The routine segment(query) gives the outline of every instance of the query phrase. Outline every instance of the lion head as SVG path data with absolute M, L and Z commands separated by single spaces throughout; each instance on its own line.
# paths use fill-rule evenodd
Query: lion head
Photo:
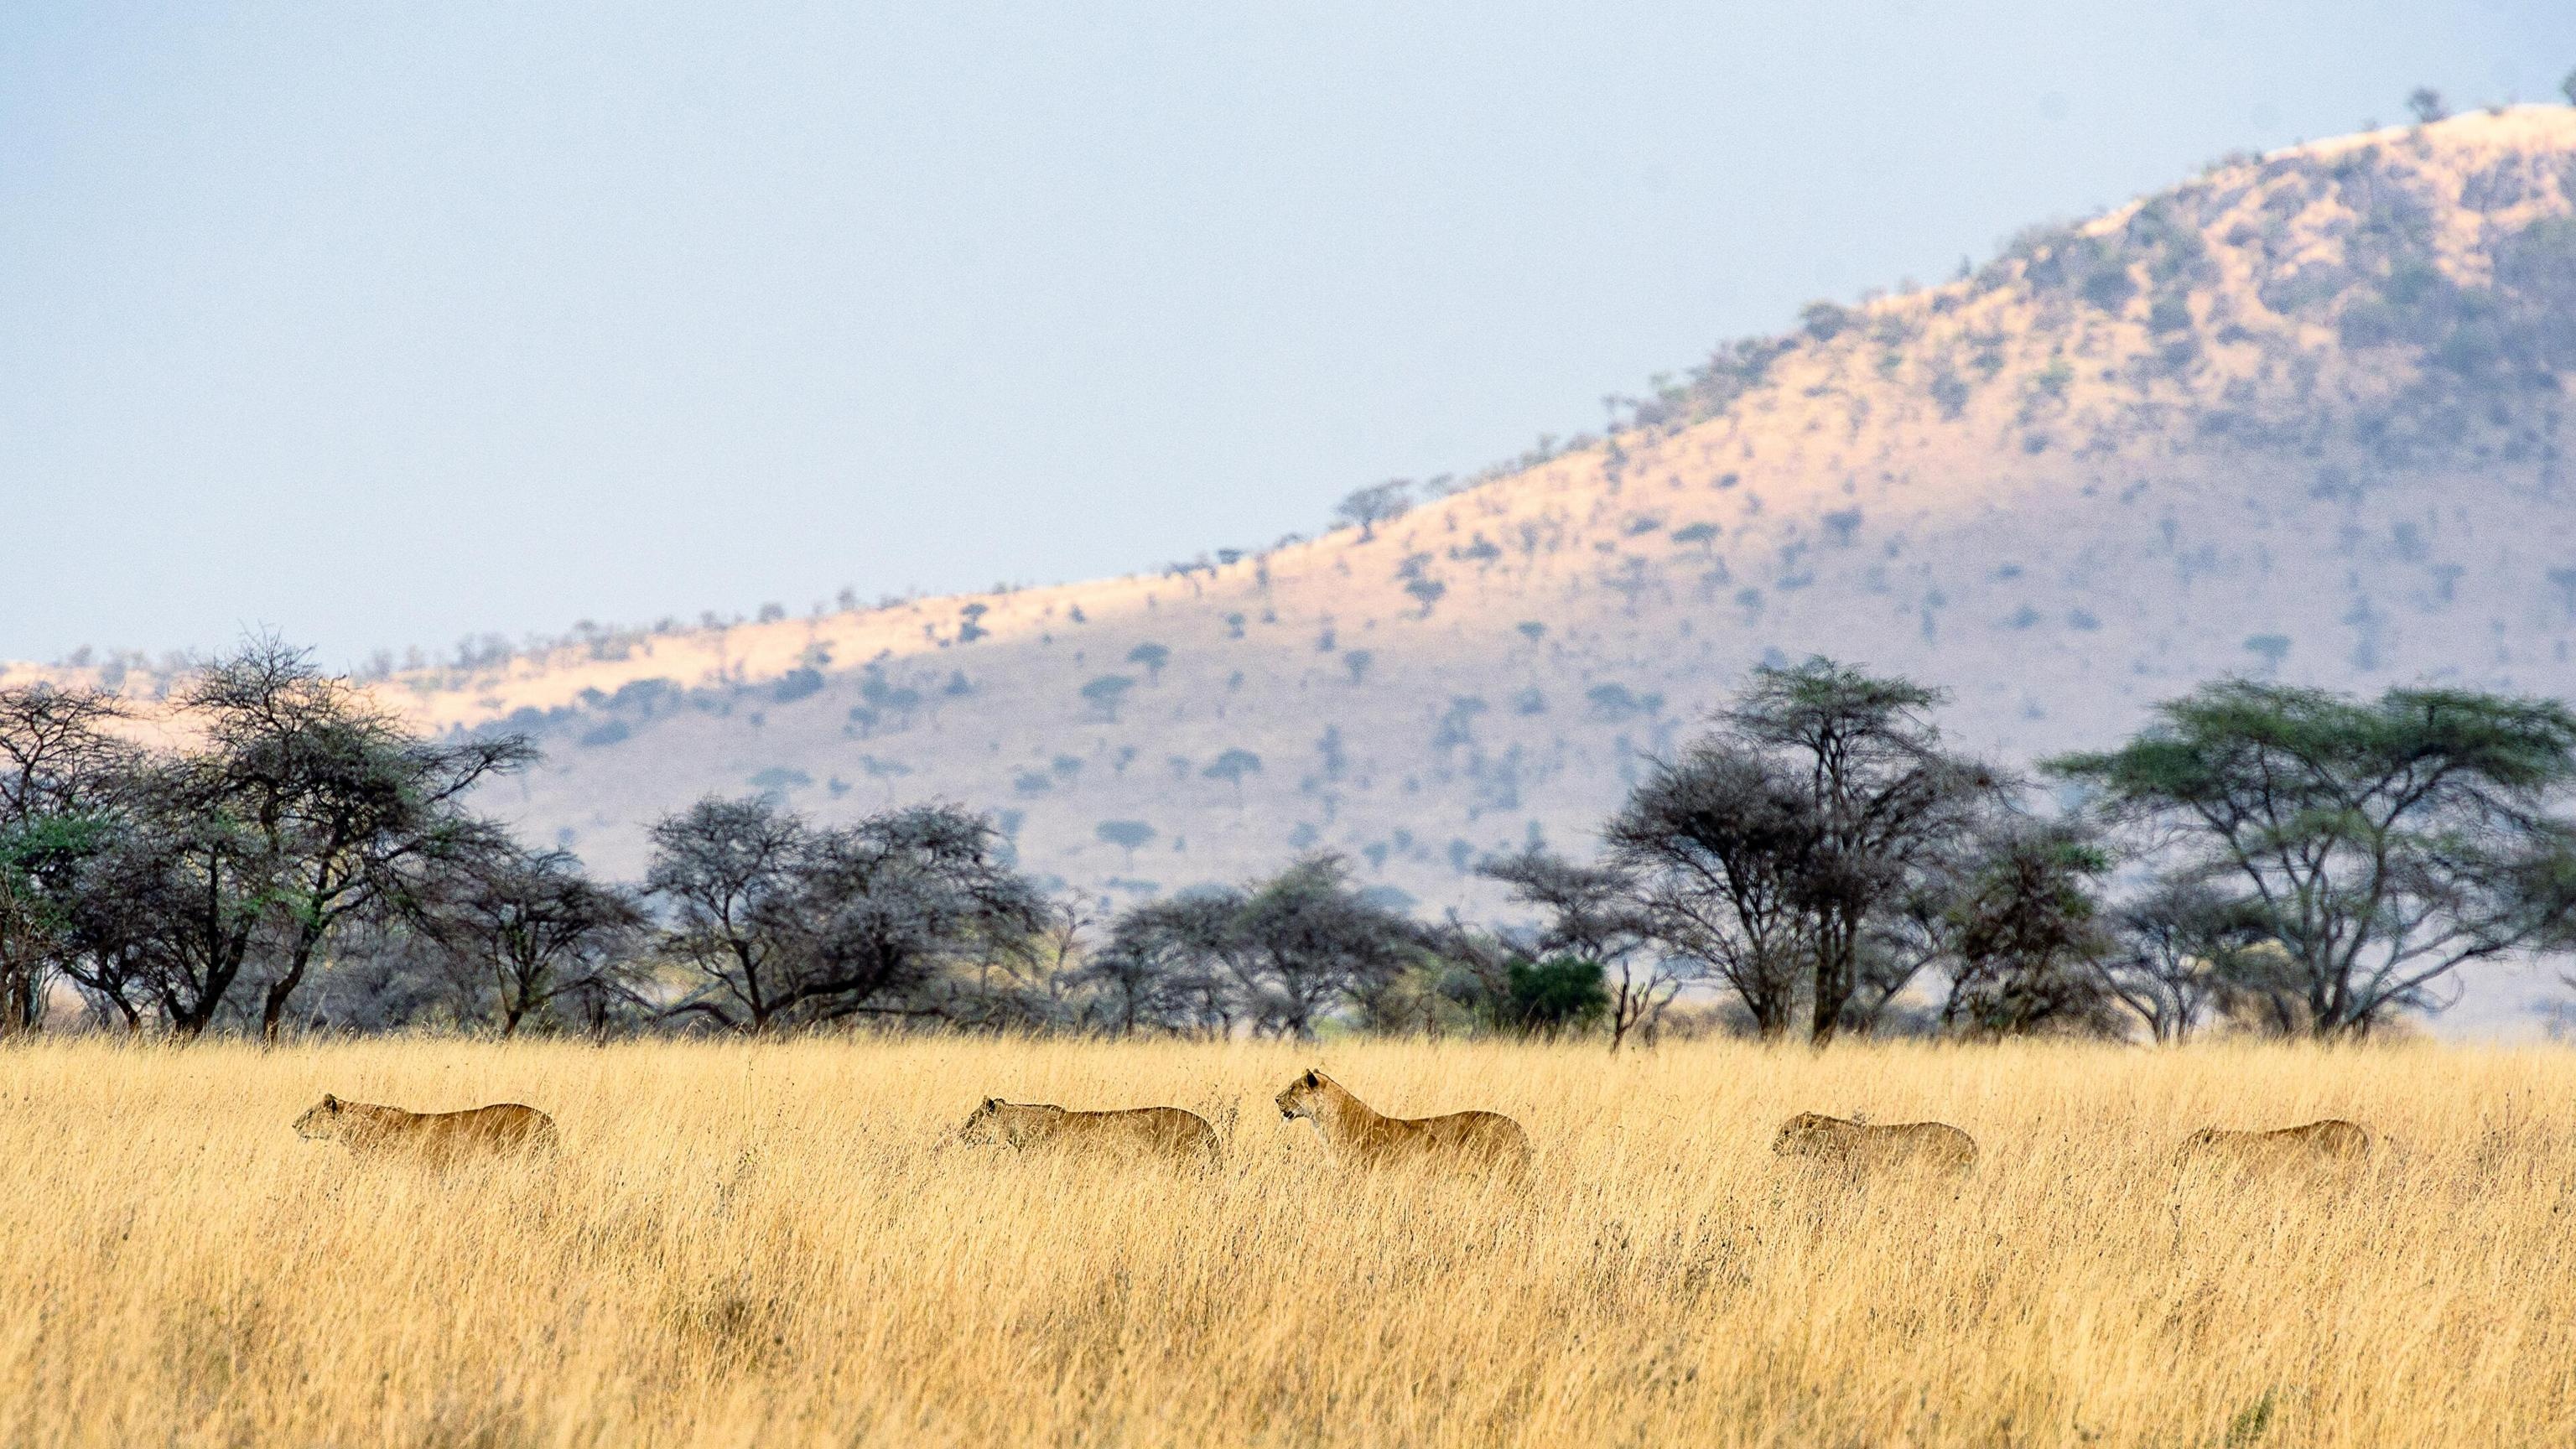
M 1852 1124 L 1824 1114 L 1808 1112 L 1790 1117 L 1783 1123 L 1775 1137 L 1772 1150 L 1778 1155 L 1796 1155 L 1831 1149 Z
M 1331 1081 L 1317 1070 L 1309 1069 L 1280 1092 L 1275 1099 L 1285 1121 L 1293 1121 L 1300 1117 L 1315 1119 L 1317 1105 L 1322 1101 Z
M 329 1140 L 338 1137 L 343 1104 L 335 1095 L 327 1094 L 322 1100 L 299 1117 L 294 1124 L 294 1128 L 300 1137 L 312 1140 Z
M 1003 1110 L 1009 1104 L 996 1096 L 984 1100 L 957 1131 L 955 1140 L 969 1145 L 990 1145 L 999 1140 L 999 1120 Z

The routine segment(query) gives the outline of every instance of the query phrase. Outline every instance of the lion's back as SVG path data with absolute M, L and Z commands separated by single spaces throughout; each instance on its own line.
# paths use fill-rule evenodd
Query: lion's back
M 558 1145 L 557 1125 L 547 1113 L 519 1104 L 498 1104 L 466 1110 L 415 1117 L 404 1136 L 426 1154 L 443 1159 L 490 1153 L 500 1154 L 548 1151 Z
M 1478 1110 L 1420 1119 L 1386 1119 L 1374 1155 L 1387 1158 L 1441 1156 L 1518 1166 L 1526 1163 L 1530 1154 L 1525 1130 L 1513 1118 L 1499 1113 Z
M 1068 1145 L 1075 1142 L 1127 1150 L 1140 1150 L 1176 1158 L 1216 1157 L 1222 1148 L 1214 1128 L 1200 1115 L 1177 1107 L 1148 1107 L 1103 1112 L 1069 1113 L 1057 1136 Z
M 1784 1125 L 1774 1144 L 1774 1153 L 1850 1165 L 1871 1165 L 1917 1162 L 1956 1168 L 1973 1166 L 1979 1151 L 1971 1134 L 1950 1124 L 1934 1121 L 1891 1124 L 1873 1124 L 1810 1113 L 1797 1116 Z
M 2368 1156 L 2372 1146 L 2371 1134 L 2359 1124 L 2343 1119 L 2322 1119 L 2314 1122 L 2272 1130 L 2201 1129 L 2186 1140 L 2186 1149 L 2191 1155 L 2254 1164 L 2297 1162 L 2350 1162 Z

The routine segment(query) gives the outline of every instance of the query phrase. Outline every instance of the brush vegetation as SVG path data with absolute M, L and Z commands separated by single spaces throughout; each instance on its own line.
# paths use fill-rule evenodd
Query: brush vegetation
M 15 1445 L 1291 1444 L 2527 1444 L 2576 1442 L 2576 1058 L 2560 1051 L 2216 1044 L 2153 1053 L 2084 1044 L 1841 1044 L 1825 1052 L 1711 1040 L 1606 1058 L 1597 1046 L 1362 1040 L 1316 1045 L 864 1037 L 761 1042 L 479 1043 L 384 1040 L 272 1050 L 36 1042 L 0 1053 L 0 1441 Z M 1346 1171 L 1269 1099 L 1317 1060 L 1382 1112 L 1496 1110 L 1526 1125 L 1536 1157 L 1524 1182 Z M 560 1121 L 559 1155 L 446 1170 L 360 1161 L 289 1126 L 324 1091 L 428 1111 L 521 1100 Z M 971 1147 L 952 1138 L 977 1103 L 994 1094 L 1088 1109 L 1168 1103 L 1209 1116 L 1228 1141 L 1208 1168 Z M 1848 1176 L 1772 1155 L 1778 1124 L 1800 1110 L 1958 1124 L 1982 1149 L 1967 1174 Z M 2361 1164 L 2233 1177 L 2176 1158 L 2196 1128 L 2281 1126 L 2326 1116 L 2366 1123 L 2381 1143 Z

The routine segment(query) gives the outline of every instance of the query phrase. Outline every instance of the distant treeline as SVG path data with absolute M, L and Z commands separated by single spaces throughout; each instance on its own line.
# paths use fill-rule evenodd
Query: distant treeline
M 657 822 L 642 882 L 598 882 L 567 852 L 531 848 L 471 808 L 474 787 L 534 759 L 519 737 L 425 741 L 299 650 L 261 639 L 188 675 L 172 746 L 143 747 L 115 695 L 40 687 L 0 691 L 0 1031 L 17 1035 L 86 1024 L 187 1039 L 209 1032 L 781 1032 L 863 1022 L 906 1028 L 1305 1037 L 1332 1030 L 1654 1038 L 1695 985 L 1693 1021 L 1775 1038 L 1891 1033 L 2181 1038 L 2219 1024 L 2282 1034 L 2356 1035 L 2444 1001 L 2456 970 L 2482 958 L 2544 956 L 2576 945 L 2576 829 L 2557 811 L 2576 776 L 2576 717 L 2558 702 L 2454 690 L 2393 690 L 2375 701 L 2240 679 L 2203 686 L 2116 749 L 2044 762 L 2053 792 L 1948 747 L 1932 720 L 1941 692 L 1822 659 L 1762 670 L 1699 739 L 1648 769 L 1584 863 L 1533 848 L 1480 865 L 1522 907 L 1519 924 L 1416 920 L 1355 886 L 1338 856 L 1308 855 L 1265 881 L 1188 889 L 1101 920 L 1039 888 L 982 815 L 929 803 L 826 826 L 766 798 L 708 799 Z

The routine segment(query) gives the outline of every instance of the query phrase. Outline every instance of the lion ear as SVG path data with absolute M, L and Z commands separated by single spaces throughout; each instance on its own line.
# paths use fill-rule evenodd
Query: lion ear
M 1002 1103 L 1002 1099 L 995 1097 L 991 1097 L 986 1099 L 983 1105 L 988 1109 L 998 1108 Z
M 1304 1084 L 1311 1087 L 1320 1085 L 1318 1071 L 1310 1068 L 1304 1075 Z
M 328 1110 L 337 1111 L 341 1104 L 334 1094 L 326 1093 L 323 1104 Z

